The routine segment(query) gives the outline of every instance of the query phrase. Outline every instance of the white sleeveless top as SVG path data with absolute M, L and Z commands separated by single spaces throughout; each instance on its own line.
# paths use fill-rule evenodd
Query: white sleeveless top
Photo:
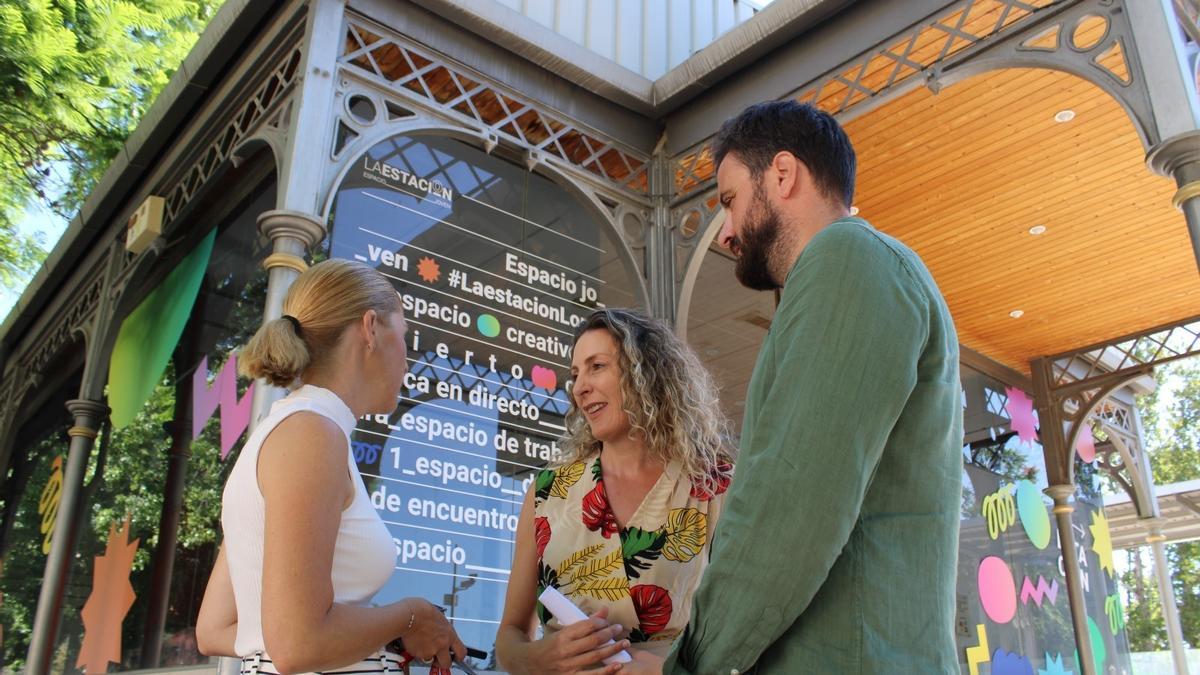
M 310 385 L 304 385 L 274 405 L 247 440 L 224 488 L 221 519 L 225 537 L 226 556 L 235 597 L 238 619 L 235 652 L 242 657 L 265 651 L 261 617 L 265 503 L 257 481 L 257 460 L 262 443 L 280 422 L 295 412 L 312 411 L 333 420 L 345 433 L 348 471 L 357 489 L 352 504 L 342 512 L 332 564 L 331 578 L 335 603 L 365 606 L 390 577 L 394 569 L 396 551 L 391 536 L 371 502 L 356 465 L 350 445 L 350 434 L 357 423 L 354 414 L 337 395 L 326 389 Z M 296 593 L 307 592 L 302 588 L 295 588 Z

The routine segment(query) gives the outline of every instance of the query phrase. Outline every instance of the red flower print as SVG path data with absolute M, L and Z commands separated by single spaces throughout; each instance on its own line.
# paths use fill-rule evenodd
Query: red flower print
M 599 480 L 594 488 L 584 498 L 582 502 L 582 521 L 589 530 L 594 531 L 599 530 L 603 537 L 609 538 L 620 529 L 617 522 L 609 507 L 603 481 Z
M 710 493 L 703 483 L 694 482 L 690 492 L 690 496 L 701 501 L 707 501 L 726 492 L 730 484 L 733 473 L 733 465 L 727 462 L 723 462 L 714 467 L 710 474 L 715 488 Z
M 543 558 L 544 551 L 546 546 L 549 542 L 551 537 L 551 530 L 547 517 L 537 517 L 535 520 L 535 539 L 537 547 L 537 551 L 539 560 Z
M 672 601 L 667 591 L 663 588 L 655 585 L 645 584 L 630 587 L 630 593 L 639 622 L 639 628 L 645 635 L 651 635 L 664 629 L 670 621 L 672 610 Z

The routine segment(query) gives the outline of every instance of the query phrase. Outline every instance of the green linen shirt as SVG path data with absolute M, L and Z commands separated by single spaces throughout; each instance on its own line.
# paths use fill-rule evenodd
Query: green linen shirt
M 736 476 L 712 544 L 711 561 L 695 596 L 690 622 L 664 663 L 664 673 L 719 674 L 745 672 L 800 674 L 958 673 L 953 628 L 961 480 L 962 410 L 957 337 L 946 304 L 927 269 L 913 251 L 856 217 L 834 221 L 810 240 L 788 276 L 776 314 L 749 383 Z

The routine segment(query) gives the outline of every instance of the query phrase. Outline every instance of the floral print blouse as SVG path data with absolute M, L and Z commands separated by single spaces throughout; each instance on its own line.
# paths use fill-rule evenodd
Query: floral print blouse
M 606 606 L 609 610 L 609 621 L 621 624 L 634 647 L 665 655 L 689 619 L 692 595 L 707 564 L 709 544 L 733 470 L 731 465 L 720 466 L 716 490 L 711 494 L 687 478 L 676 461 L 668 465 L 623 529 L 619 525 L 608 504 L 599 456 L 586 460 L 539 472 L 535 487 L 535 537 L 538 554 L 538 594 L 548 586 L 554 586 L 589 615 Z M 548 634 L 562 627 L 539 602 L 536 610 Z

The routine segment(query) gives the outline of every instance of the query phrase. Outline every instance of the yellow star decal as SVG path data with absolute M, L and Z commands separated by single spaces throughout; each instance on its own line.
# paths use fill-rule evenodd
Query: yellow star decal
M 1093 537 L 1092 549 L 1099 558 L 1101 568 L 1105 570 L 1111 578 L 1115 572 L 1113 560 L 1113 552 L 1108 521 L 1101 511 L 1094 511 L 1092 515 L 1092 523 L 1089 529 Z

